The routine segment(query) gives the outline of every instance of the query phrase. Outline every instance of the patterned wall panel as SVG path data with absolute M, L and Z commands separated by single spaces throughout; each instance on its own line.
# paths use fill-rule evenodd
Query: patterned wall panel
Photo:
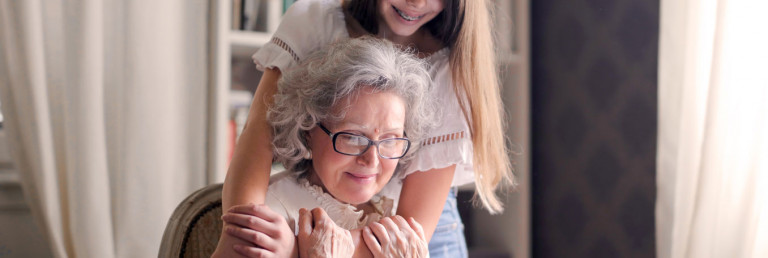
M 659 2 L 639 0 L 531 0 L 532 64 L 532 183 L 533 257 L 655 257 L 654 231 L 656 108 Z

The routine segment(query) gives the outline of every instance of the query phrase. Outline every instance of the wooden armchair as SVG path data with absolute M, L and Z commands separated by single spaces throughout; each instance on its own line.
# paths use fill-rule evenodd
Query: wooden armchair
M 170 218 L 164 233 L 158 257 L 210 257 L 217 246 L 223 223 L 220 219 L 222 215 L 222 207 L 221 198 L 222 184 L 213 184 L 205 187 L 193 193 L 180 203 L 175 210 Z

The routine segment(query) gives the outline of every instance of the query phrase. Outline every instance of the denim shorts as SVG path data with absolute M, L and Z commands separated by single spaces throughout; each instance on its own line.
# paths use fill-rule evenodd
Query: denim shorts
M 449 193 L 437 226 L 428 247 L 431 258 L 454 257 L 468 257 L 467 248 L 464 233 L 464 226 L 458 212 L 456 196 L 457 188 L 452 188 Z

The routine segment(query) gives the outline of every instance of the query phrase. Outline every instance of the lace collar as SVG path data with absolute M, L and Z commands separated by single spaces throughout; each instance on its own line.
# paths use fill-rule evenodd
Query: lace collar
M 307 189 L 329 216 L 339 226 L 347 230 L 360 228 L 372 222 L 378 221 L 384 217 L 393 216 L 393 211 L 394 200 L 381 195 L 375 195 L 369 202 L 373 207 L 375 211 L 372 213 L 364 214 L 364 210 L 358 210 L 355 206 L 341 202 L 326 192 L 319 186 L 311 184 L 306 178 L 300 178 L 298 182 L 301 187 Z

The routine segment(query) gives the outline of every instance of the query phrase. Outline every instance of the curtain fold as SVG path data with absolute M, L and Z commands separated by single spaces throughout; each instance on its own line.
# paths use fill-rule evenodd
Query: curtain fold
M 0 92 L 11 151 L 19 171 L 26 198 L 34 215 L 48 238 L 52 252 L 57 257 L 156 257 L 165 225 L 176 205 L 191 192 L 204 185 L 207 75 L 207 1 L 142 1 L 100 0 L 58 1 L 0 1 L 0 74 L 3 78 Z
M 768 66 L 765 62 L 768 58 L 768 35 L 758 28 L 768 23 L 768 17 L 761 12 L 768 4 L 763 1 L 726 0 L 661 0 L 661 14 L 659 72 L 659 131 L 657 161 L 657 190 L 656 221 L 657 255 L 661 257 L 767 257 L 768 211 L 768 109 Z

